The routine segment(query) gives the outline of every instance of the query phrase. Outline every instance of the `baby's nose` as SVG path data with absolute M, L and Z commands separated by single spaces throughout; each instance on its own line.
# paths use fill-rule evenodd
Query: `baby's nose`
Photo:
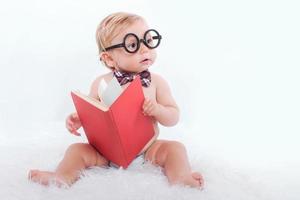
M 148 51 L 149 49 L 145 44 L 144 42 L 146 41 L 142 40 L 140 44 L 140 52 L 143 53 Z

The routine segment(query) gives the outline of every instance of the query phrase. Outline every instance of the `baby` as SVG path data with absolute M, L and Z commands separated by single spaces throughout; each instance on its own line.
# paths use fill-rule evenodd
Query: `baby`
M 140 75 L 141 80 L 145 97 L 145 100 L 142 108 L 144 115 L 152 117 L 155 135 L 152 139 L 143 149 L 140 154 L 143 154 L 145 160 L 163 168 L 168 180 L 170 184 L 182 184 L 199 188 L 203 187 L 204 182 L 202 176 L 197 172 L 192 172 L 184 145 L 175 141 L 159 140 L 157 139 L 159 132 L 157 122 L 165 126 L 173 126 L 179 121 L 179 110 L 173 98 L 169 87 L 167 83 L 162 77 L 157 74 L 148 72 L 148 68 L 155 62 L 156 54 L 155 48 L 159 46 L 161 39 L 161 35 L 155 30 L 149 28 L 145 20 L 140 16 L 134 14 L 119 12 L 107 16 L 99 25 L 96 32 L 96 38 L 99 50 L 99 56 L 104 65 L 112 71 L 100 76 L 92 83 L 89 95 L 94 98 L 99 99 L 98 92 L 98 87 L 101 80 L 108 82 L 115 76 L 124 89 L 126 88 L 135 75 Z M 80 176 L 80 171 L 87 168 L 95 166 L 103 167 L 108 166 L 110 162 L 98 152 L 89 144 L 80 143 L 70 145 L 66 152 L 63 159 L 54 172 L 35 170 L 30 170 L 29 175 L 29 179 L 47 186 L 53 179 L 58 186 L 65 185 L 69 186 L 77 180 Z M 76 112 L 68 116 L 66 120 L 66 127 L 73 135 L 81 135 L 76 131 L 82 126 Z

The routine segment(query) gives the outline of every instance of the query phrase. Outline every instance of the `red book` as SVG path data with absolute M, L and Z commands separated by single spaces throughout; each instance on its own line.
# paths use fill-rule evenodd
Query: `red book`
M 137 76 L 115 101 L 110 107 L 107 107 L 97 100 L 77 92 L 72 91 L 71 95 L 80 120 L 85 133 L 90 144 L 96 148 L 105 158 L 117 165 L 127 168 L 132 161 L 140 152 L 149 141 L 153 138 L 154 134 L 153 122 L 151 118 L 142 114 L 142 107 L 144 100 L 144 96 L 141 84 L 140 78 Z

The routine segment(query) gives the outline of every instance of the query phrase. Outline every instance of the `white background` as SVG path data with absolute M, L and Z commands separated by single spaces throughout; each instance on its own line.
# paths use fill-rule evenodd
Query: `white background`
M 94 78 L 107 71 L 97 58 L 97 48 L 95 40 L 95 31 L 98 24 L 106 15 L 118 11 L 134 12 L 146 18 L 151 28 L 157 29 L 164 37 L 158 50 L 158 60 L 149 70 L 159 73 L 166 78 L 181 109 L 181 126 L 184 131 L 179 133 L 175 126 L 173 135 L 178 136 L 183 134 L 186 139 L 191 139 L 208 151 L 213 150 L 225 159 L 231 159 L 240 164 L 268 166 L 276 164 L 288 168 L 296 168 L 300 163 L 299 157 L 300 125 L 300 78 L 300 25 L 300 5 L 297 0 L 275 1 L 260 0 L 246 1 L 157 1 L 90 1 L 68 0 L 37 1 L 32 0 L 24 1 L 1 1 L 0 10 L 0 123 L 0 135 L 7 138 L 14 136 L 25 137 L 31 124 L 37 124 L 41 127 L 51 121 L 64 121 L 65 117 L 74 110 L 69 92 L 75 88 L 87 93 Z

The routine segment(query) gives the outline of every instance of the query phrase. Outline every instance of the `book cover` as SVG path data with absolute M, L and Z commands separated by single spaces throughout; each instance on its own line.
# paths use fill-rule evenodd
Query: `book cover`
M 116 164 L 125 168 L 127 167 L 143 148 L 154 136 L 154 130 L 152 120 L 150 117 L 142 115 L 142 107 L 144 100 L 144 96 L 141 83 L 140 78 L 137 76 L 115 101 L 108 107 L 101 102 L 81 94 L 78 92 L 71 92 L 71 95 L 83 128 L 89 142 L 93 146 L 107 159 Z

